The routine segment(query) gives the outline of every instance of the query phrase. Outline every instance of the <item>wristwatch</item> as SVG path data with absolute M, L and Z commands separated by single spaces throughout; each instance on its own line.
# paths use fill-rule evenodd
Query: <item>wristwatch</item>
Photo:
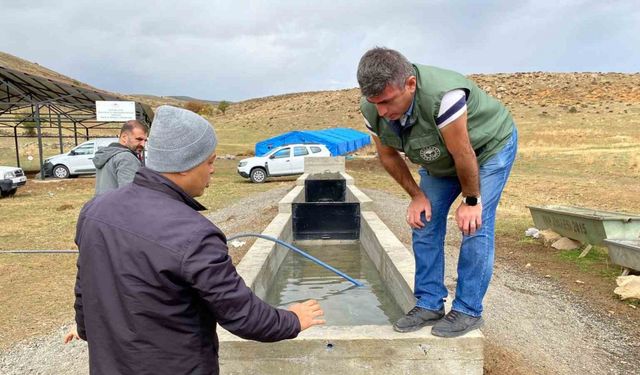
M 471 206 L 475 206 L 480 203 L 481 203 L 481 199 L 480 195 L 476 196 L 470 196 L 462 197 L 462 202 L 466 205 Z

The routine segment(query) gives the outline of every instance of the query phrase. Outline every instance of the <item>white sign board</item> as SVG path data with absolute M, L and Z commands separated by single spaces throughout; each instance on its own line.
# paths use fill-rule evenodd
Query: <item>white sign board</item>
M 96 117 L 97 121 L 112 121 L 116 122 L 121 121 L 136 120 L 135 106 L 135 102 L 131 101 L 96 101 Z

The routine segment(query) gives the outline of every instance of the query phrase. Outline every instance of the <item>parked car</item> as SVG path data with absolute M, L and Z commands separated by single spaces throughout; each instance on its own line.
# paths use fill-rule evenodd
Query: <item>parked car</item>
M 304 157 L 327 157 L 332 155 L 325 145 L 321 144 L 292 144 L 275 148 L 271 151 L 263 156 L 244 159 L 239 162 L 237 170 L 240 175 L 245 178 L 250 178 L 251 182 L 261 183 L 271 176 L 280 176 L 302 174 L 304 171 Z
M 44 164 L 44 177 L 52 176 L 58 178 L 64 178 L 75 177 L 84 174 L 92 174 L 96 172 L 95 167 L 92 160 L 97 150 L 110 144 L 118 141 L 118 138 L 100 138 L 85 142 L 77 146 L 67 153 L 54 156 L 45 159 Z
M 26 184 L 27 178 L 22 169 L 20 168 L 8 166 L 0 166 L 0 196 L 3 197 L 12 196 L 17 192 L 18 187 L 22 186 Z

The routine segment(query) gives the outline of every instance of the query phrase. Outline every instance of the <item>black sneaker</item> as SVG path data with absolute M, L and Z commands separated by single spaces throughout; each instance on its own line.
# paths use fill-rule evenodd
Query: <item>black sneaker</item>
M 415 331 L 425 326 L 434 324 L 444 316 L 444 309 L 437 311 L 430 310 L 416 306 L 409 311 L 406 315 L 398 320 L 393 326 L 395 331 L 403 333 Z
M 481 327 L 484 323 L 483 317 L 474 317 L 452 309 L 445 317 L 434 325 L 431 332 L 434 336 L 445 337 L 457 337 L 466 334 L 466 333 Z

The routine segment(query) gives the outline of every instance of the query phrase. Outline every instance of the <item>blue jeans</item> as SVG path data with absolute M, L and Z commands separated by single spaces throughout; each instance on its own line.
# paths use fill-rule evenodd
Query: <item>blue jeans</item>
M 458 262 L 458 279 L 455 297 L 451 309 L 473 316 L 481 316 L 483 309 L 482 302 L 492 275 L 494 258 L 494 245 L 495 214 L 498 203 L 514 162 L 517 151 L 517 129 L 514 129 L 511 139 L 500 151 L 479 168 L 481 198 L 483 207 L 482 214 L 482 227 L 472 236 L 463 235 Z M 421 178 L 420 187 L 431 202 L 432 218 L 430 222 L 426 222 L 423 213 L 422 220 L 426 225 L 422 228 L 413 230 L 413 245 L 416 267 L 414 294 L 417 300 L 417 306 L 431 310 L 441 310 L 448 293 L 444 283 L 444 246 L 448 213 L 451 206 L 461 192 L 461 187 L 457 177 L 432 177 L 422 167 L 419 171 Z

